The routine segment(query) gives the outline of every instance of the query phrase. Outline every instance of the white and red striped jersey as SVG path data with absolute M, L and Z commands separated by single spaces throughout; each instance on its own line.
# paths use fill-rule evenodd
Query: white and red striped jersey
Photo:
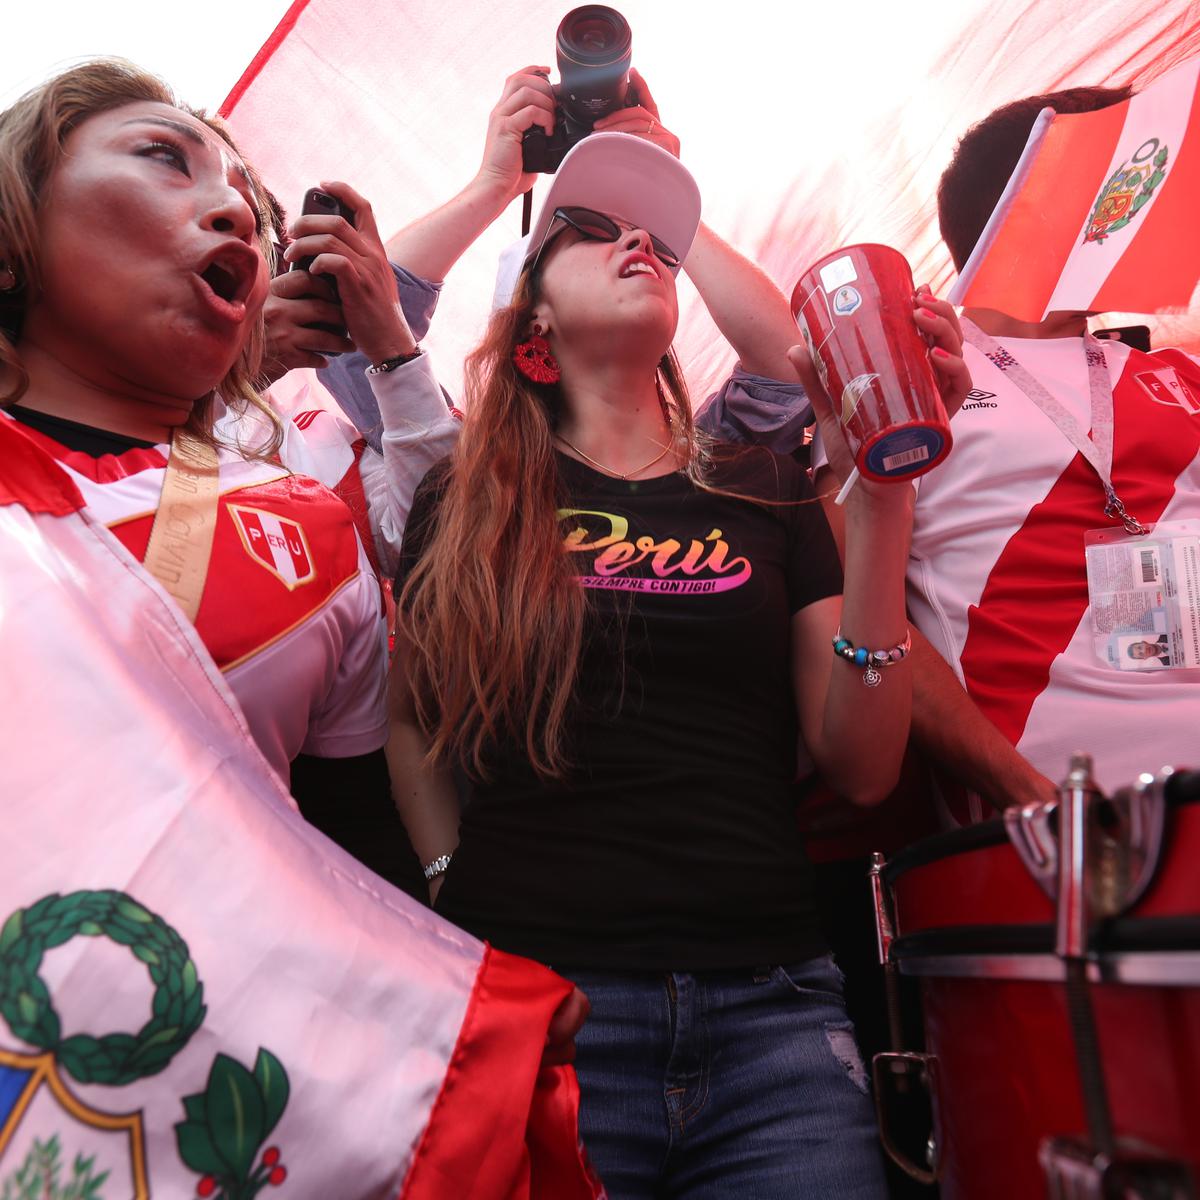
M 956 670 L 974 701 L 1037 769 L 1054 781 L 1063 777 L 1072 750 L 1087 749 L 1095 758 L 1097 779 L 1106 790 L 1129 783 L 1142 771 L 1200 761 L 1200 669 L 1119 673 L 1099 659 L 1093 645 L 1084 550 L 1085 532 L 1114 525 L 1103 514 L 1104 493 L 1097 475 L 1048 417 L 984 353 L 969 345 L 963 350 L 975 388 L 953 421 L 954 449 L 945 463 L 917 481 L 917 502 L 908 583 L 910 613 L 918 627 Z M 1113 483 L 1130 512 L 1145 523 L 1200 517 L 1200 365 L 1176 350 L 1145 354 L 1118 343 L 1105 343 L 1114 401 Z M 1083 345 L 1079 338 L 1000 340 L 1000 344 L 1073 414 L 1085 430 L 1090 424 L 1090 399 Z M 954 812 L 958 820 L 981 817 L 977 799 L 971 812 Z
M 326 757 L 345 757 L 375 751 L 386 741 L 386 643 L 379 588 L 345 504 L 322 484 L 270 462 L 248 460 L 221 450 L 218 516 L 208 574 L 196 621 L 196 630 L 240 703 L 253 736 L 270 764 L 286 781 L 291 760 L 300 752 Z M 164 445 L 96 458 L 67 448 L 30 428 L 21 431 L 55 458 L 81 491 L 90 516 L 104 524 L 139 562 L 144 556 L 163 484 L 169 447 Z
M 383 426 L 377 452 L 340 410 L 318 372 L 309 369 L 293 370 L 272 386 L 268 396 L 283 423 L 284 440 L 277 456 L 288 468 L 320 480 L 347 504 L 370 558 L 382 578 L 390 581 L 395 574 L 407 516 L 416 487 L 430 467 L 450 454 L 457 439 L 460 419 L 447 405 L 428 356 L 424 354 L 386 373 L 364 376 Z M 254 409 L 243 411 L 225 410 L 216 423 L 216 435 L 223 441 L 252 451 L 274 432 Z

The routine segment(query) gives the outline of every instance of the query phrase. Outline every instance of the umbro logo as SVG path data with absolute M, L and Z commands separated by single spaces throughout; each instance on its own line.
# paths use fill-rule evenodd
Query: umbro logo
M 994 409 L 999 407 L 994 401 L 996 394 L 979 389 L 972 389 L 961 406 L 961 410 L 987 408 Z

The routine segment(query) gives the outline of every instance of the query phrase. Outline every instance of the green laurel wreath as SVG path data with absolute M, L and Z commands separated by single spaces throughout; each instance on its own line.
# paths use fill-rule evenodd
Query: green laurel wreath
M 160 918 L 123 893 L 113 890 L 53 894 L 11 915 L 0 930 L 0 1011 L 15 1036 L 55 1055 L 58 1065 L 78 1082 L 121 1086 L 162 1071 L 192 1036 L 204 1019 L 203 989 L 187 947 L 178 934 Z M 135 957 L 145 964 L 155 988 L 151 1018 L 135 1035 L 116 1033 L 94 1037 L 82 1033 L 64 1038 L 49 992 L 38 973 L 45 953 L 78 936 L 105 936 L 117 944 L 129 947 Z

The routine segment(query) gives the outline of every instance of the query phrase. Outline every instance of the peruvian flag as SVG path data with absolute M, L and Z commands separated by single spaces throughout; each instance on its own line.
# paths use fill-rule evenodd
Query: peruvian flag
M 1024 321 L 1039 321 L 1053 311 L 1126 312 L 1149 313 L 1187 306 L 1200 276 L 1200 221 L 1197 217 L 1197 198 L 1200 194 L 1200 112 L 1197 95 L 1200 59 L 1195 59 L 1170 72 L 1128 101 L 1092 113 L 1058 115 L 1046 108 L 1037 119 L 1024 152 L 986 228 L 949 297 L 955 304 L 999 310 Z
M 4 798 L 0 909 L 0 1195 L 102 1195 L 112 1200 L 247 1200 L 260 1194 L 285 1200 L 592 1200 L 603 1193 L 586 1168 L 577 1134 L 578 1089 L 571 1067 L 540 1067 L 548 1026 L 571 986 L 540 965 L 491 950 L 384 883 L 305 823 L 255 746 L 232 694 L 179 609 L 104 527 L 90 518 L 72 481 L 11 420 L 0 415 L 0 659 L 4 664 L 4 705 L 0 728 L 0 794 Z

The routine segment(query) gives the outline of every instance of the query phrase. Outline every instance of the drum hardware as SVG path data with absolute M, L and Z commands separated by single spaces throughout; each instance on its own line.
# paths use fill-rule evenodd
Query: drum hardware
M 1057 805 L 1057 866 L 1055 954 L 1064 963 L 1067 1005 L 1088 1132 L 1087 1144 L 1064 1138 L 1044 1138 L 1038 1150 L 1050 1200 L 1191 1200 L 1195 1196 L 1186 1167 L 1167 1161 L 1118 1155 L 1098 1041 L 1088 975 L 1090 942 L 1096 920 L 1116 915 L 1144 893 L 1162 855 L 1166 805 L 1161 780 L 1144 775 L 1134 787 L 1120 792 L 1109 805 L 1092 776 L 1092 759 L 1085 752 L 1073 754 Z
M 1086 922 L 1071 928 L 1071 905 L 1059 906 L 1061 798 L 1021 815 L 934 835 L 901 850 L 884 866 L 876 893 L 877 933 L 888 961 L 921 987 L 929 1065 L 923 1071 L 937 1082 L 937 1181 L 947 1200 L 1021 1200 L 1048 1195 L 1057 1200 L 1200 1200 L 1200 1142 L 1195 1133 L 1200 1101 L 1200 1050 L 1193 1035 L 1200 1017 L 1200 883 L 1194 867 L 1200 846 L 1200 772 L 1180 770 L 1146 778 L 1110 800 L 1082 786 L 1082 836 L 1063 844 L 1066 862 L 1084 866 L 1073 912 Z M 1067 969 L 1079 977 L 1082 963 L 1102 1050 L 1114 1148 L 1111 1159 L 1099 1155 L 1084 1111 L 1074 1038 L 1064 1029 Z M 901 1162 L 886 1122 L 890 1111 L 904 1134 L 910 1114 L 918 1097 L 886 1090 L 899 1065 L 875 1081 L 886 1104 L 878 1111 L 889 1156 Z M 925 1163 L 920 1139 L 899 1142 L 913 1164 Z M 925 1065 L 914 1060 L 908 1067 L 915 1080 Z M 1058 954 L 1059 943 L 1082 957 Z M 1090 784 L 1086 770 L 1075 784 Z
M 1118 790 L 1110 799 L 1102 796 L 1088 808 L 1089 903 L 1094 918 L 1117 916 L 1133 907 L 1151 885 L 1163 854 L 1168 791 L 1188 775 L 1180 776 L 1169 767 L 1155 775 L 1141 774 L 1135 784 Z M 1059 801 L 1008 808 L 1004 813 L 1006 832 L 1027 869 L 1049 897 L 1055 899 L 1059 882 L 1058 845 Z
M 1196 1200 L 1190 1174 L 1185 1166 L 1149 1156 L 1140 1157 L 1132 1152 L 1112 1162 L 1093 1156 L 1087 1148 L 1072 1139 L 1044 1139 L 1039 1148 L 1039 1161 L 1047 1181 L 1049 1200 Z
M 1091 881 L 1094 867 L 1088 847 L 1092 814 L 1102 795 L 1092 776 L 1092 757 L 1077 751 L 1071 758 L 1067 778 L 1061 786 L 1058 810 L 1058 884 L 1056 902 L 1056 955 L 1063 960 L 1066 971 L 1066 996 L 1089 1135 L 1096 1154 L 1111 1162 L 1115 1149 L 1110 1110 L 1102 1068 L 1087 975 L 1088 953 L 1093 914 Z
M 873 1091 L 881 1142 L 886 1153 L 905 1173 L 918 1182 L 932 1184 L 938 1180 L 938 1142 L 935 1116 L 937 1093 L 936 1057 L 903 1049 L 905 1040 L 900 1010 L 898 968 L 890 952 L 895 935 L 888 889 L 881 873 L 886 863 L 882 853 L 874 852 L 868 873 L 873 895 L 879 960 L 883 968 L 891 1051 L 876 1053 L 872 1063 Z M 928 1108 L 930 1133 L 923 1149 L 924 1162 L 919 1162 L 899 1144 L 898 1121 L 892 1114 L 902 1107 L 911 1116 L 919 1095 Z

